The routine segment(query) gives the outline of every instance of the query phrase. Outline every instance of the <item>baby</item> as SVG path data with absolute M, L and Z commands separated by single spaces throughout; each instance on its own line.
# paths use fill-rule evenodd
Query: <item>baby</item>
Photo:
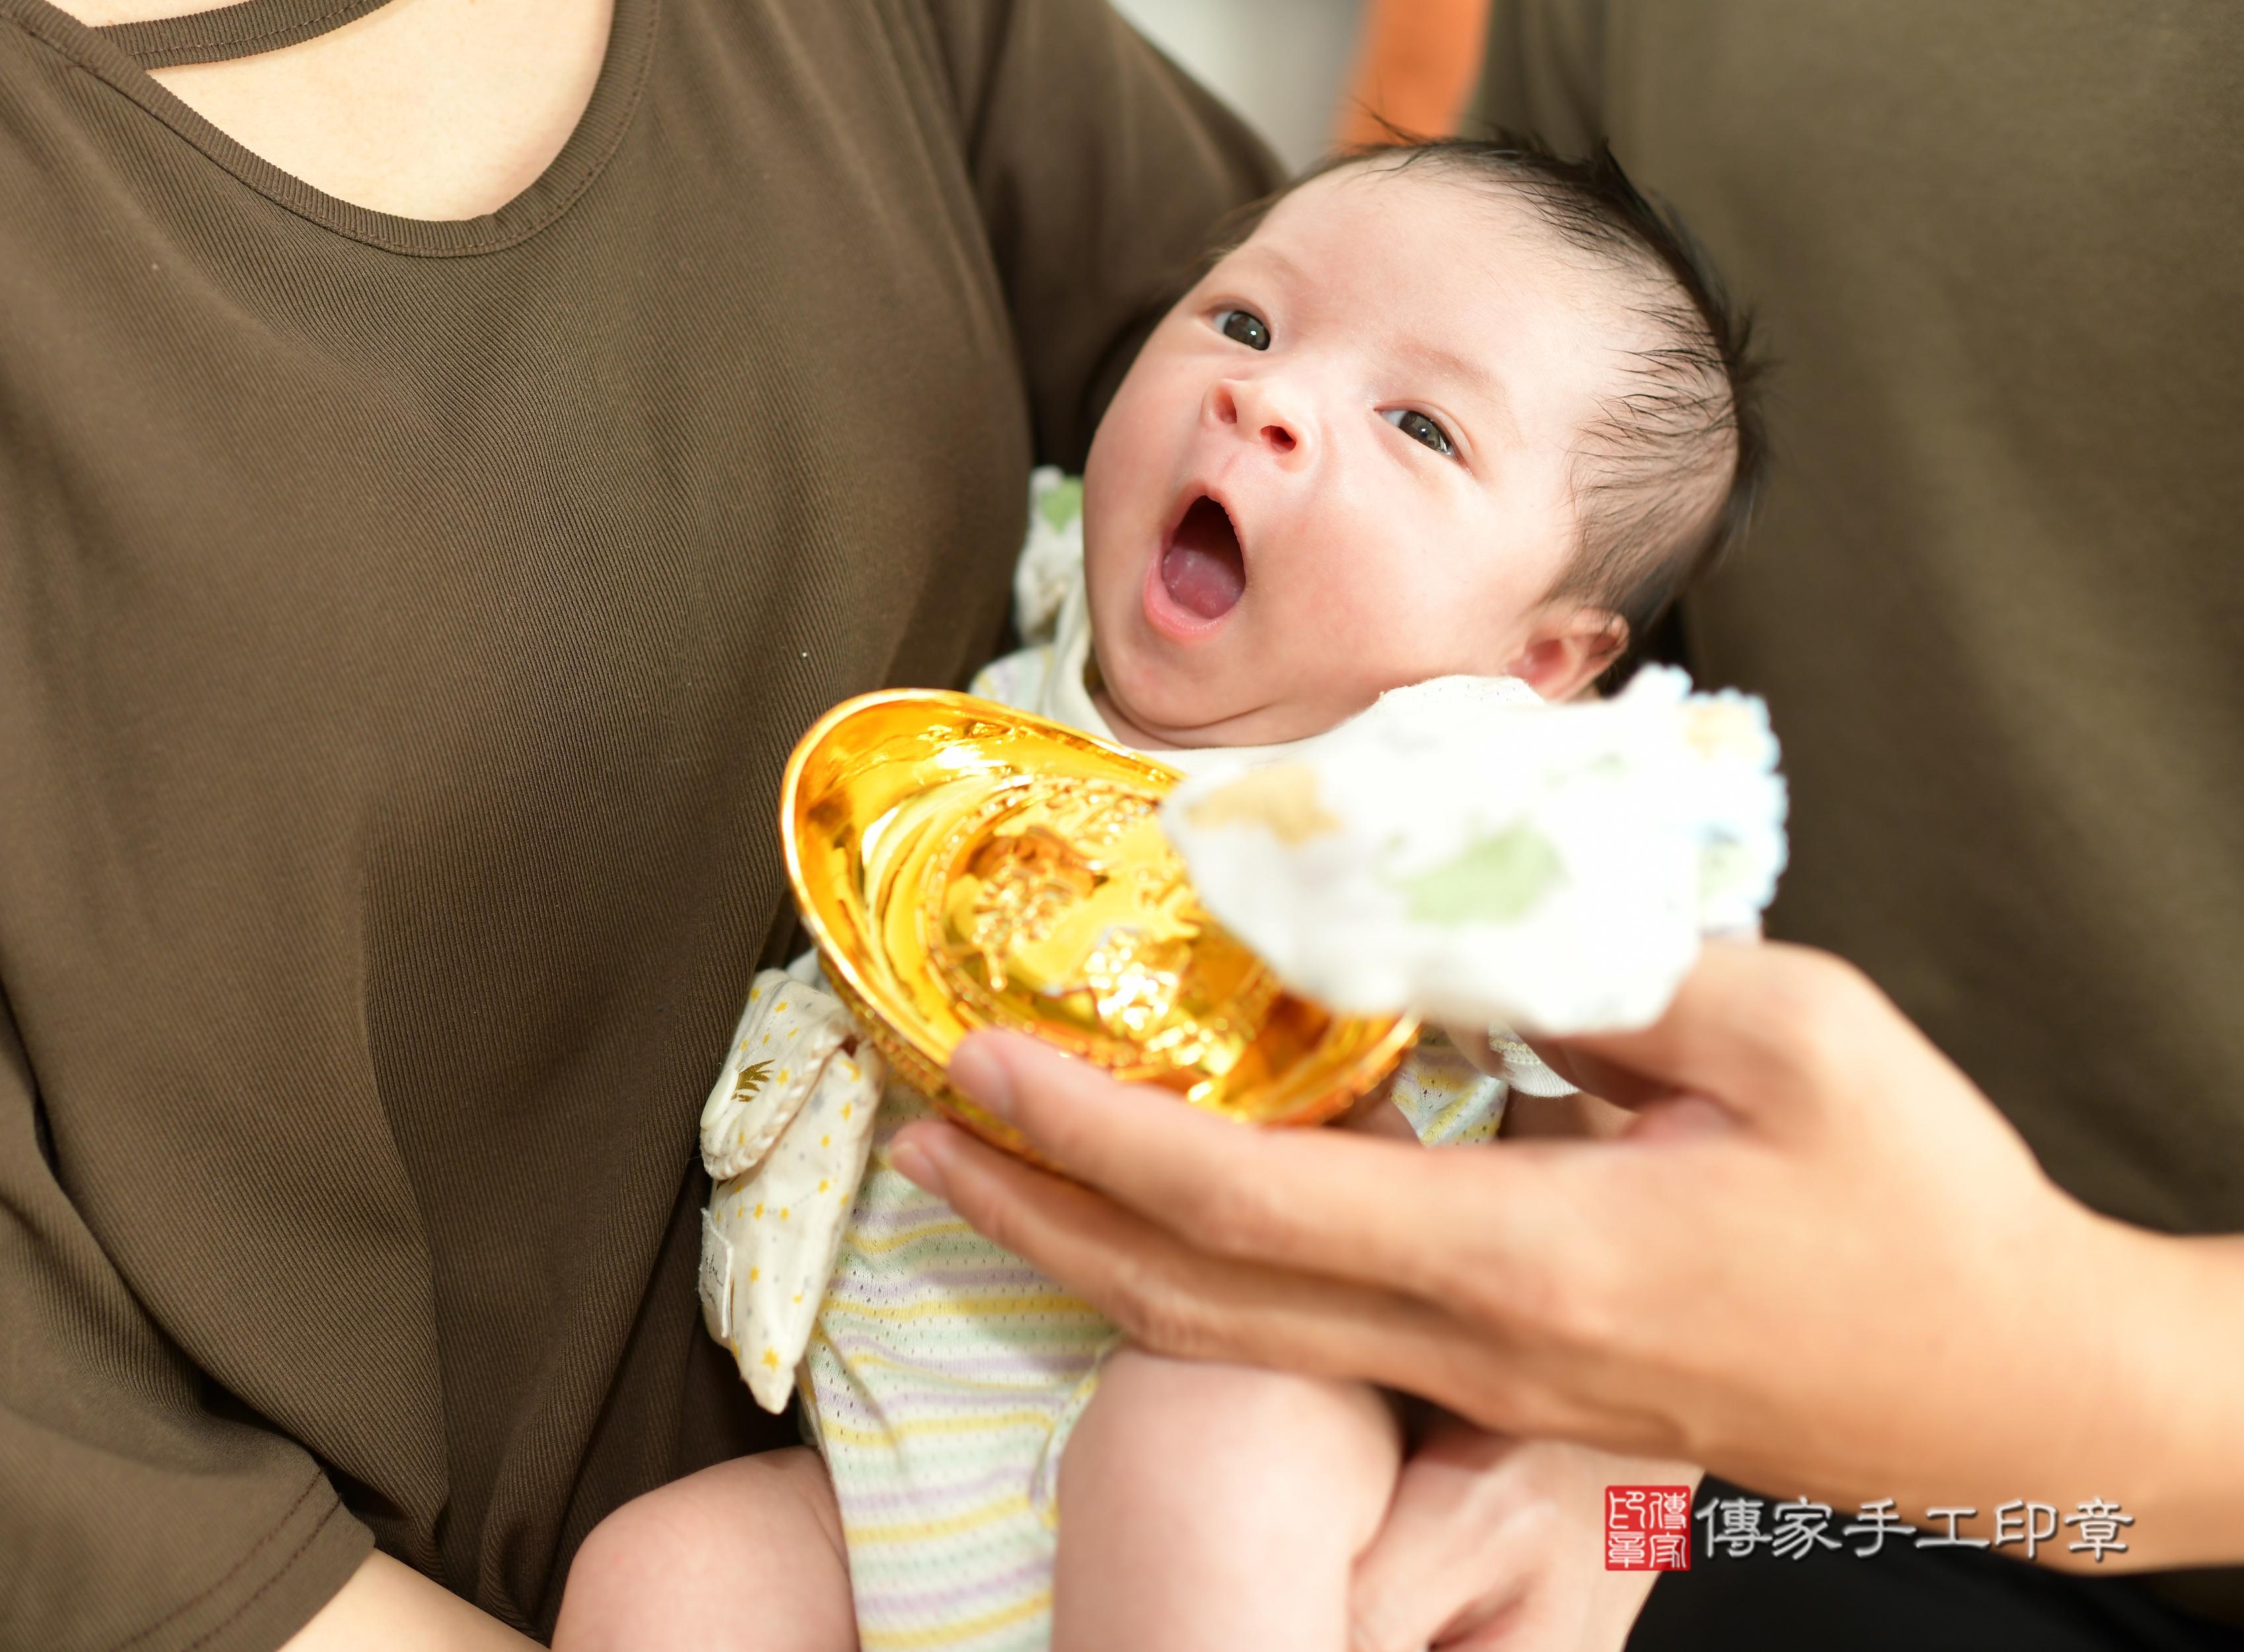
M 1022 576 L 1025 628 L 1050 624 L 1053 639 L 985 670 L 977 690 L 1190 768 L 1202 748 L 1276 746 L 1330 729 L 1390 688 L 1445 675 L 1506 678 L 1548 701 L 1581 694 L 1619 660 L 1737 529 L 1760 462 L 1739 328 L 1680 236 L 1605 161 L 1575 166 L 1514 144 L 1456 142 L 1373 151 L 1315 173 L 1281 197 L 1152 332 L 1098 429 L 1082 484 L 1079 569 L 1070 553 L 1068 496 L 1046 491 Z M 743 1046 L 781 1039 L 808 1094 L 766 1162 L 709 1153 L 720 1183 L 703 1283 L 711 1321 L 769 1405 L 796 1386 L 820 1452 L 772 1452 L 695 1474 L 619 1510 L 589 1536 L 571 1570 L 557 1647 L 803 1649 L 1346 1648 L 1351 1567 L 1411 1479 L 1389 1400 L 1360 1385 L 1152 1357 L 900 1176 L 885 1143 L 927 1103 L 880 1078 L 834 1000 L 801 969 L 760 978 L 703 1141 L 721 1150 Z M 1489 1139 L 1511 1088 L 1564 1090 L 1522 1045 L 1429 1034 L 1361 1123 L 1441 1146 Z M 752 1223 L 818 1218 L 822 1195 L 837 1244 L 809 1246 L 804 1278 L 780 1280 L 745 1250 Z M 804 1300 L 816 1318 L 800 1370 L 747 1320 Z

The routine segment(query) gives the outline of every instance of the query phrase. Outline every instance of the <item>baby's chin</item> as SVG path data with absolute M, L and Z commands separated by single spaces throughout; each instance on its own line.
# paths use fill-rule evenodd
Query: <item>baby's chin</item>
M 1125 670 L 1119 683 L 1101 673 L 1094 699 L 1121 741 L 1145 749 L 1256 747 L 1284 743 L 1320 733 L 1344 720 L 1346 714 L 1292 701 L 1280 695 L 1241 690 L 1209 694 L 1179 694 L 1173 679 L 1156 685 L 1134 681 Z
M 1124 742 L 1150 749 L 1263 746 L 1282 743 L 1323 732 L 1361 709 L 1301 693 L 1306 684 L 1282 681 L 1250 668 L 1257 649 L 1253 620 L 1200 646 L 1180 646 L 1154 632 L 1137 611 L 1136 584 L 1102 580 L 1088 567 L 1098 704 Z

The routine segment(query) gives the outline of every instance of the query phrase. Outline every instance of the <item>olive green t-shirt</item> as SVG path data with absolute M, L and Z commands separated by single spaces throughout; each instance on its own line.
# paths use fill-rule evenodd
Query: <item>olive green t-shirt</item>
M 1604 136 L 1637 181 L 1673 202 L 1759 318 L 1773 373 L 1774 477 L 1744 552 L 1682 606 L 1689 659 L 1703 677 L 1767 695 L 1793 789 L 1792 856 L 1768 927 L 1854 958 L 1994 1098 L 2058 1181 L 2100 1210 L 2169 1230 L 2244 1232 L 2244 10 L 2226 0 L 2117 6 L 2097 0 L 1496 0 L 1480 116 L 1578 152 Z M 2176 1597 L 2244 1623 L 2244 1572 L 2166 1580 Z
M 209 20 L 97 33 L 37 0 L 0 0 L 0 1646 L 255 1652 L 285 1641 L 379 1543 L 513 1624 L 550 1626 L 569 1555 L 594 1521 L 633 1493 L 790 1432 L 762 1421 L 698 1321 L 696 1114 L 754 969 L 788 939 L 774 817 L 779 768 L 796 735 L 840 698 L 889 683 L 957 684 L 998 640 L 1033 459 L 1079 464 L 1099 401 L 1223 213 L 1274 179 L 1244 130 L 1092 0 L 621 0 L 591 106 L 552 168 L 499 213 L 460 223 L 400 220 L 327 198 L 228 141 L 142 69 L 315 33 L 334 0 L 260 0 Z
M 1773 372 L 1774 477 L 1744 552 L 1683 605 L 1689 653 L 1703 676 L 1767 695 L 1794 793 L 1793 855 L 1769 926 L 1862 964 L 2006 1111 L 2057 1180 L 2102 1210 L 2168 1229 L 2244 1231 L 2244 10 L 2223 0 L 2116 8 L 2095 0 L 1883 0 L 1875 6 L 1770 0 L 1498 0 L 1482 114 L 1577 149 L 1604 135 L 1639 184 L 1671 200 L 1759 317 Z

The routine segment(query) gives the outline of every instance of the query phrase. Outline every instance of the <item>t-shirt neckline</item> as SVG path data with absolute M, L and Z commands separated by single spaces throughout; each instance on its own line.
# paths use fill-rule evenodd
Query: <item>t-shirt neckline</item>
M 402 254 L 442 257 L 496 253 L 530 239 L 563 215 L 599 176 L 629 127 L 651 64 L 660 0 L 616 0 L 603 62 L 588 104 L 559 155 L 521 193 L 490 213 L 463 220 L 425 220 L 388 213 L 341 200 L 262 159 L 210 123 L 149 75 L 124 44 L 44 0 L 0 0 L 0 16 L 135 105 L 237 180 L 301 219 L 348 239 Z M 323 32 L 314 25 L 297 37 Z M 349 0 L 330 0 L 334 10 Z
M 96 30 L 146 70 L 228 60 L 258 55 L 331 32 L 388 3 L 392 0 L 238 0 L 237 3 L 135 23 L 95 25 Z

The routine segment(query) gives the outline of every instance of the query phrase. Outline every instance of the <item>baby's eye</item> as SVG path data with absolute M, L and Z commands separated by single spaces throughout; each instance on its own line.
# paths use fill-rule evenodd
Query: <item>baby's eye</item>
M 1256 350 L 1267 350 L 1271 342 L 1270 329 L 1263 321 L 1250 311 L 1234 308 L 1220 313 L 1215 318 L 1215 325 L 1227 337 Z
M 1382 416 L 1409 437 L 1443 456 L 1454 456 L 1455 450 L 1450 437 L 1442 426 L 1427 416 L 1414 410 L 1398 409 L 1384 411 Z

